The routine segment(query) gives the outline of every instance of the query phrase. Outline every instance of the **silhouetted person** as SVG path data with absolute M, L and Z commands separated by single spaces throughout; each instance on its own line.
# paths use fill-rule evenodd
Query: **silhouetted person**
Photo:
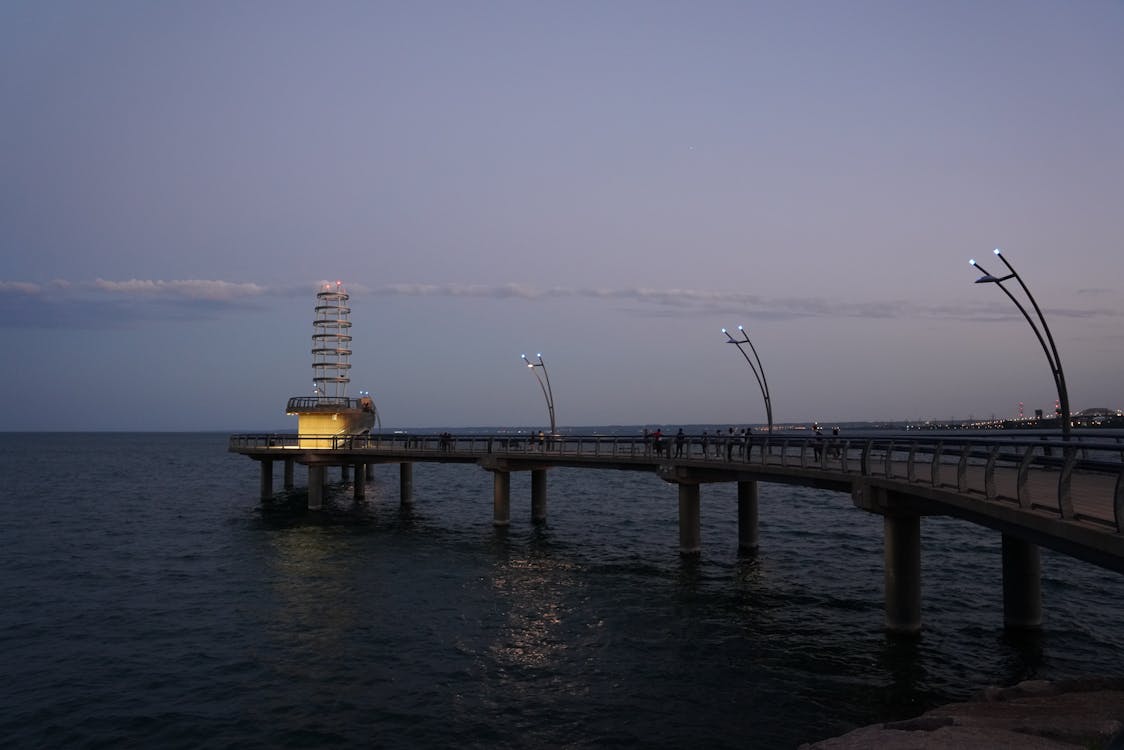
M 675 437 L 675 457 L 678 458 L 682 456 L 683 447 L 685 439 L 685 436 L 682 428 L 679 428 Z

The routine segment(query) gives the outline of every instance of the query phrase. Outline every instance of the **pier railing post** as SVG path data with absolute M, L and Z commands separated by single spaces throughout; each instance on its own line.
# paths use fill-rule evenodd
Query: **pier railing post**
M 1072 475 L 1077 462 L 1076 449 L 1072 446 L 1066 446 L 1064 450 L 1064 461 L 1058 483 L 1058 509 L 1062 518 L 1072 519 L 1075 515 L 1071 492 Z
M 941 486 L 941 477 L 940 472 L 943 443 L 938 441 L 933 451 L 930 469 L 930 486 L 936 488 Z
M 990 501 L 996 499 L 997 495 L 997 490 L 995 476 L 995 470 L 998 458 L 999 450 L 998 446 L 991 446 L 989 450 L 985 463 L 984 474 L 984 489 L 986 499 Z
M 968 489 L 967 470 L 971 448 L 971 444 L 965 444 L 962 448 L 959 460 L 957 466 L 957 490 L 961 493 L 966 493 Z
M 1030 469 L 1033 461 L 1035 450 L 1035 446 L 1027 446 L 1018 467 L 1017 476 L 1017 495 L 1019 506 L 1024 509 L 1029 509 L 1033 506 L 1028 481 Z
M 1118 533 L 1124 532 L 1124 505 L 1124 464 L 1122 464 L 1119 470 L 1114 489 L 1113 503 L 1115 528 Z

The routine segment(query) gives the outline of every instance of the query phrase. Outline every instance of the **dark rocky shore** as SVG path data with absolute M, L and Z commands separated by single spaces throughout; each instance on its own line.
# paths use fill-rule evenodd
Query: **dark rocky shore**
M 801 746 L 801 750 L 855 750 L 873 748 L 898 750 L 1124 750 L 1124 679 L 1084 678 L 1054 682 L 1027 681 L 1010 688 L 988 687 L 970 702 L 950 704 L 927 712 L 914 719 L 878 724 L 855 730 L 843 736 Z

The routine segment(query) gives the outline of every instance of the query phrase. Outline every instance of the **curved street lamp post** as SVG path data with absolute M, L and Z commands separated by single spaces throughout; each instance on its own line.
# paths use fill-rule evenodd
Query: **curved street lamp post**
M 742 338 L 737 340 L 724 327 L 721 332 L 726 335 L 728 340 L 726 343 L 734 344 L 740 351 L 753 372 L 763 398 L 767 417 L 768 431 L 771 435 L 773 427 L 773 422 L 770 393 L 763 366 L 754 346 L 745 331 L 743 326 L 739 325 L 738 330 Z M 743 346 L 748 345 L 753 355 L 752 360 Z
M 556 433 L 555 410 L 552 391 L 550 385 L 549 376 L 541 353 L 537 353 L 536 357 L 538 361 L 534 362 L 529 359 L 525 353 L 521 357 L 526 364 L 533 372 L 541 387 L 548 409 L 550 424 L 550 433 L 553 437 Z M 537 367 L 542 369 L 542 376 L 539 375 Z
M 1019 275 L 1003 255 L 1000 249 L 996 248 L 994 253 L 1010 271 L 1007 275 L 997 277 L 990 274 L 973 259 L 968 262 L 984 274 L 975 283 L 994 283 L 1005 293 L 1016 306 L 1033 330 L 1044 352 L 1050 366 L 1057 390 L 1063 439 L 1068 440 L 1070 436 L 1071 419 L 1068 395 L 1060 357 L 1052 335 L 1041 310 L 1035 299 Z M 1003 283 L 1011 279 L 1015 279 L 1034 309 L 1041 330 L 1023 305 Z

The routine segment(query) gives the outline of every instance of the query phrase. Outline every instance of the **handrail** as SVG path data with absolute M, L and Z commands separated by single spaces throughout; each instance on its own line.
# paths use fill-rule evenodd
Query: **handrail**
M 903 482 L 976 496 L 989 503 L 1007 503 L 1026 510 L 1048 510 L 1062 519 L 1094 520 L 1124 534 L 1124 451 L 1118 438 L 1098 439 L 1081 435 L 1078 443 L 1020 437 L 965 438 L 885 436 L 823 440 L 815 437 L 741 436 L 685 435 L 679 445 L 675 436 L 665 436 L 658 442 L 638 436 L 586 435 L 549 435 L 540 440 L 537 434 L 439 434 L 301 435 L 288 433 L 231 435 L 228 449 L 264 459 L 296 454 L 389 454 L 404 459 L 473 461 L 487 456 L 520 459 L 535 457 L 558 460 L 590 460 L 590 465 L 613 464 L 615 468 L 655 469 L 668 463 L 754 472 L 775 471 L 848 481 L 856 476 Z M 1074 505 L 1074 480 L 1096 476 L 1113 485 L 1107 492 L 1109 511 L 1093 516 Z M 1056 483 L 1052 498 L 1035 496 L 1030 489 L 1034 477 Z M 955 483 L 944 482 L 943 468 L 955 467 Z M 920 463 L 927 463 L 928 472 L 917 470 Z

